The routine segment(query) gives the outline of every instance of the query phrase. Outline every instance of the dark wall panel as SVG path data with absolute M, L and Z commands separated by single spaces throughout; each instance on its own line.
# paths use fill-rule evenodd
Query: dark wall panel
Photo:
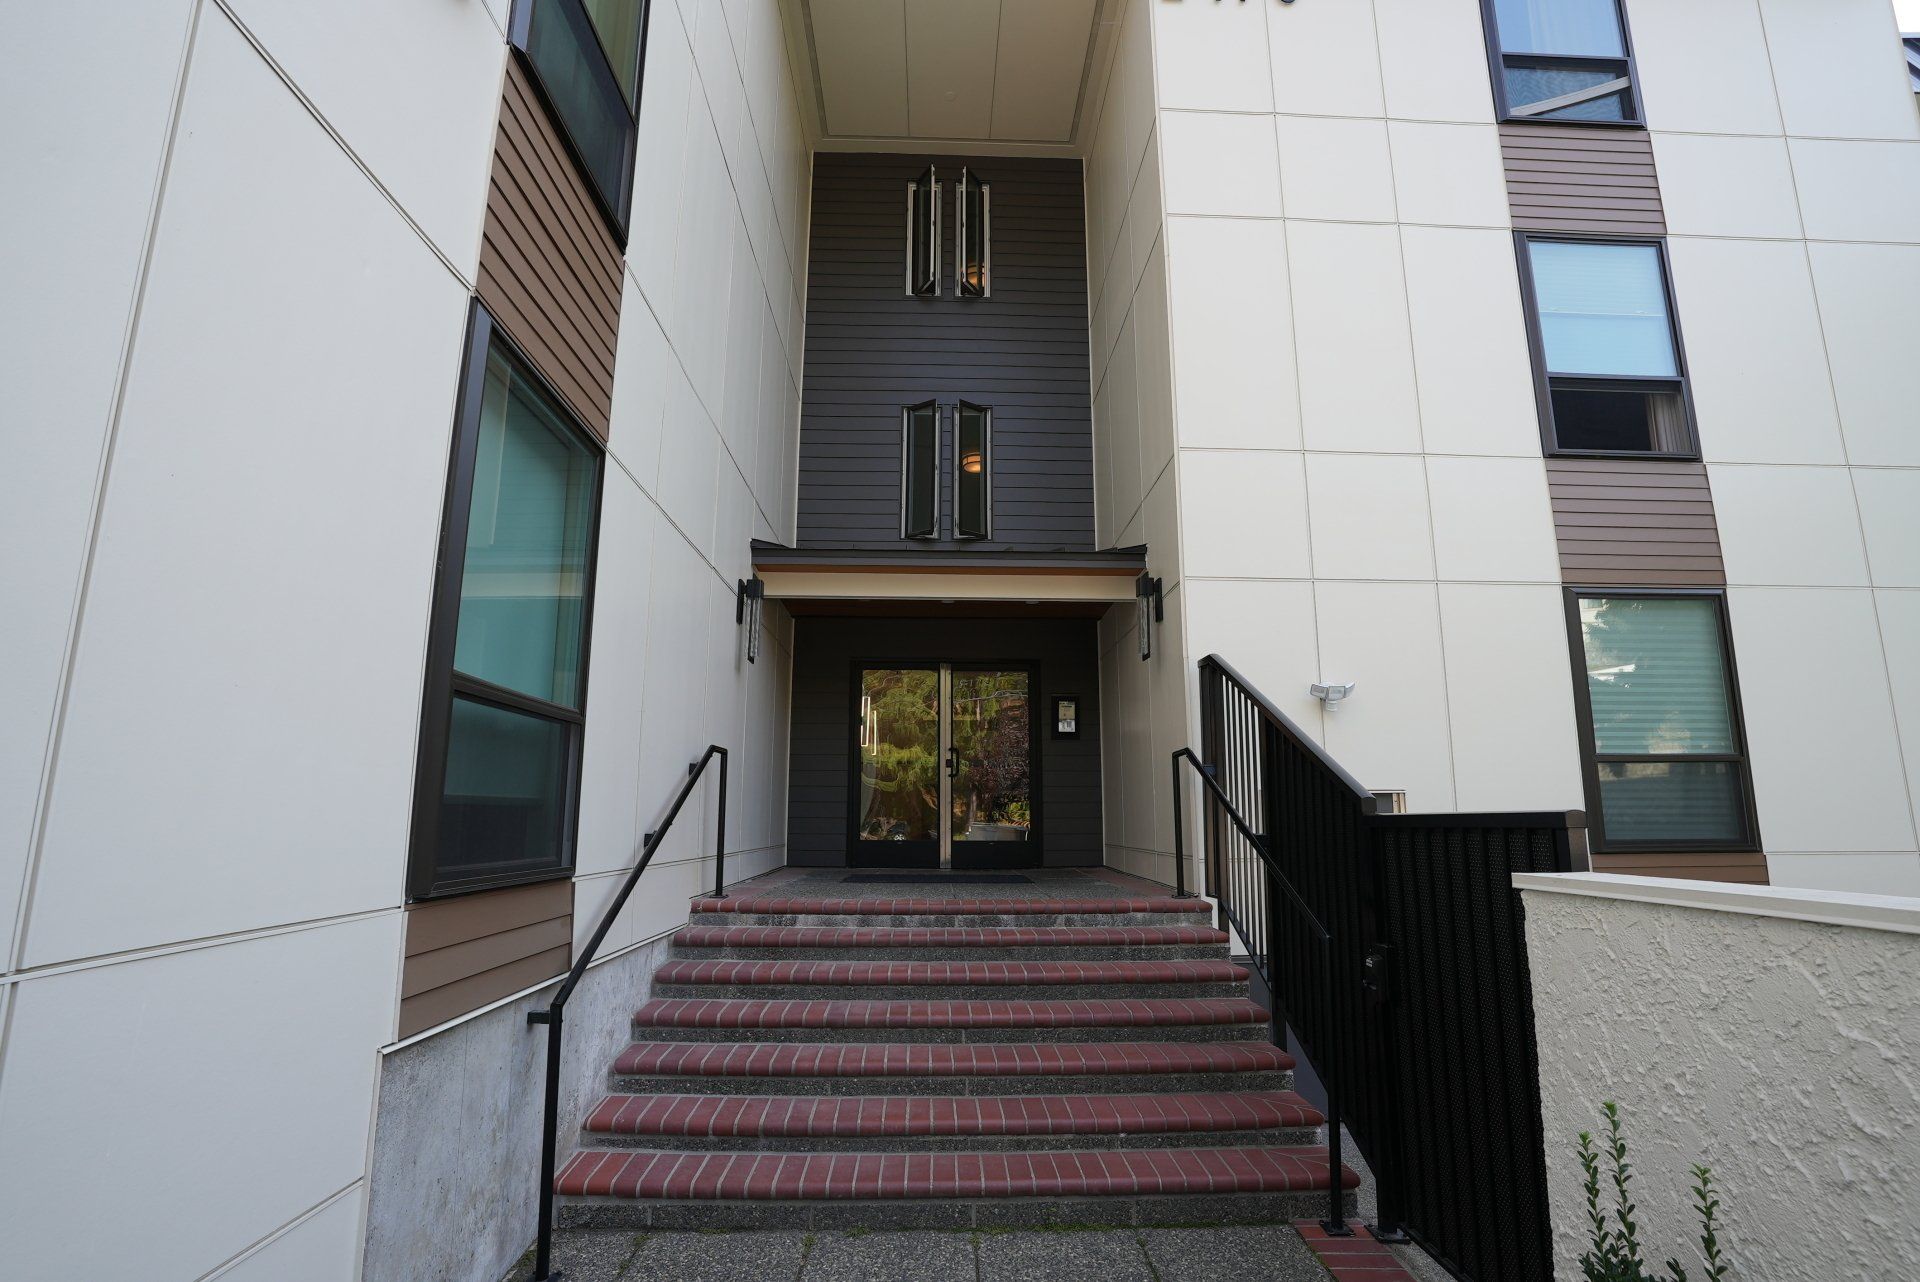
M 1036 666 L 1042 707 L 1038 812 L 1045 866 L 1099 866 L 1103 858 L 1097 622 L 1092 619 L 1024 619 L 1002 618 L 900 619 L 801 617 L 795 622 L 787 860 L 793 865 L 839 867 L 846 861 L 854 698 L 852 670 L 856 661 L 922 660 L 1027 662 Z M 1051 698 L 1073 696 L 1080 701 L 1080 738 L 1066 741 L 1051 736 Z
M 1650 136 L 1644 130 L 1589 128 L 1528 123 L 1501 125 L 1500 134 L 1513 223 L 1518 229 L 1643 236 L 1666 234 Z
M 1564 581 L 1579 586 L 1720 586 L 1726 583 L 1706 467 L 1701 463 L 1664 460 L 1555 458 L 1547 460 L 1549 487 Z
M 961 300 L 953 296 L 954 181 L 963 162 L 953 157 L 822 154 L 815 158 L 800 456 L 798 540 L 803 547 L 899 548 L 902 406 L 930 399 L 971 401 L 994 408 L 993 540 L 942 545 L 1043 551 L 1092 549 L 1094 542 L 1083 196 L 1079 162 L 1035 159 L 967 159 L 968 169 L 992 183 L 992 297 Z M 905 294 L 906 185 L 932 163 L 942 180 L 942 287 L 938 298 Z M 943 452 L 942 491 L 950 488 L 950 462 Z

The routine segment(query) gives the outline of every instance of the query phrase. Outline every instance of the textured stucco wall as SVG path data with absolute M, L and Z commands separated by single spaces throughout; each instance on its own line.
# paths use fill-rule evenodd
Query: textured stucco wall
M 1736 1262 L 1732 1277 L 1773 1282 L 1920 1279 L 1920 934 L 1622 899 L 1525 890 L 1524 896 L 1541 1065 L 1543 1108 L 1558 1278 L 1575 1278 L 1586 1225 L 1575 1141 L 1580 1129 L 1601 1130 L 1600 1101 L 1619 1103 L 1637 1170 L 1637 1200 L 1649 1260 L 1678 1259 L 1698 1276 L 1687 1170 L 1694 1160 L 1711 1164 L 1723 1193 L 1724 1243 Z

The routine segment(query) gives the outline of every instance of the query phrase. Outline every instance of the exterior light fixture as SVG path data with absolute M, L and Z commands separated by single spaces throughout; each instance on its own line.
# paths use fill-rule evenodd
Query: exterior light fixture
M 977 475 L 983 470 L 984 462 L 981 452 L 975 450 L 962 453 L 960 462 L 961 470 L 966 473 Z
M 755 576 L 750 579 L 737 581 L 736 598 L 736 625 L 746 625 L 746 658 L 749 663 L 755 663 L 758 655 L 764 594 L 764 582 Z
M 1161 579 L 1143 573 L 1136 580 L 1137 639 L 1140 659 L 1145 662 L 1153 656 L 1153 624 L 1164 620 L 1164 610 Z
M 1345 699 L 1351 696 L 1355 688 L 1355 683 L 1333 684 L 1323 684 L 1318 683 L 1310 685 L 1310 694 L 1321 701 L 1329 710 Z

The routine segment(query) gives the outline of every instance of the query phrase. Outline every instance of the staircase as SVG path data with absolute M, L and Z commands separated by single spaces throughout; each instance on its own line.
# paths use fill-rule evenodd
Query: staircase
M 606 1228 L 896 1228 L 1283 1221 L 1326 1214 L 1327 1151 L 1314 1141 L 1323 1117 L 1291 1089 L 1293 1059 L 1272 1045 L 1268 1011 L 1248 999 L 1248 973 L 1229 961 L 1228 935 L 1213 928 L 1204 901 L 1117 896 L 1114 880 L 1072 873 L 1036 874 L 1031 896 L 968 900 L 941 886 L 916 899 L 870 897 L 822 872 L 766 890 L 696 901 L 633 1024 L 634 1041 L 610 1066 L 610 1093 L 595 1106 L 555 1183 L 561 1225 Z

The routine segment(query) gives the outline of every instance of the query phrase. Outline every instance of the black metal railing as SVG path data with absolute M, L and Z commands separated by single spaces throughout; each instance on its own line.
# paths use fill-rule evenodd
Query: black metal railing
M 1378 1236 L 1411 1235 L 1459 1277 L 1484 1281 L 1550 1277 L 1537 1066 L 1520 902 L 1510 883 L 1514 871 L 1568 871 L 1581 816 L 1564 812 L 1454 815 L 1382 815 L 1377 799 L 1226 661 L 1212 654 L 1200 662 L 1200 695 L 1205 889 L 1245 944 L 1270 996 L 1278 1035 L 1286 1027 L 1326 1090 L 1332 1143 L 1343 1120 L 1376 1180 Z M 1175 753 L 1176 857 L 1184 860 L 1179 762 Z M 1301 926 L 1310 917 L 1329 938 Z
M 639 857 L 546 1009 L 528 1012 L 529 1024 L 545 1024 L 548 1033 L 534 1282 L 545 1282 L 550 1276 L 559 1094 L 564 1007 L 619 913 L 711 761 L 719 760 L 715 861 L 714 898 L 724 898 L 724 861 L 727 802 L 728 749 L 711 744 L 698 760 L 689 765 L 687 777 L 658 828 L 646 835 Z
M 1181 748 L 1172 754 L 1176 878 L 1178 896 L 1186 897 L 1181 763 L 1191 764 L 1217 808 L 1212 813 L 1225 816 L 1237 836 L 1260 862 L 1258 872 L 1264 887 L 1262 916 L 1265 949 L 1274 951 L 1287 933 L 1276 927 L 1286 916 L 1279 909 L 1289 908 L 1294 924 L 1302 928 L 1307 947 L 1317 947 L 1323 981 L 1332 984 L 1334 959 L 1332 935 L 1267 851 L 1265 839 L 1252 829 L 1207 766 L 1189 749 Z M 1331 1236 L 1350 1236 L 1345 1212 L 1340 1113 L 1332 1075 L 1323 1075 L 1326 1091 L 1329 1211 L 1321 1226 Z M 1285 1049 L 1286 1023 L 1276 1016 L 1272 1030 L 1276 1044 Z M 1278 958 L 1269 950 L 1260 965 L 1264 976 L 1278 971 Z

